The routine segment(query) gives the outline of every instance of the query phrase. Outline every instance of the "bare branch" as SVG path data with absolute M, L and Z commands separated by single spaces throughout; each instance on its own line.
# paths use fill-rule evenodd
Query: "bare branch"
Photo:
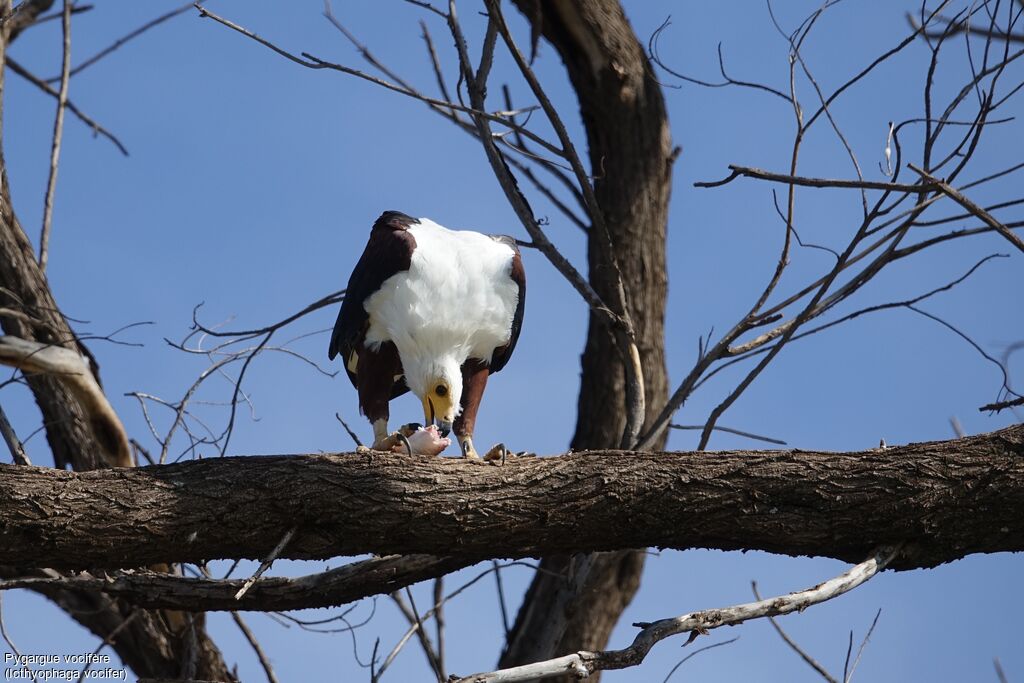
M 723 646 L 731 644 L 739 640 L 740 636 L 733 637 L 735 638 L 702 647 L 689 654 L 685 657 L 672 668 L 666 676 L 663 683 L 668 683 L 670 679 L 678 669 L 690 659 L 703 652 Z
M 236 601 L 241 600 L 252 586 L 270 567 L 294 536 L 299 527 L 293 527 L 288 530 L 275 547 L 267 558 L 263 560 L 256 572 L 250 577 L 234 595 Z
M 993 661 L 995 672 L 999 683 L 1009 683 L 1009 680 L 1003 669 L 1000 661 L 997 656 Z
M 236 612 L 231 612 L 232 618 L 256 654 L 265 673 L 269 683 L 280 683 L 267 656 L 255 635 L 249 628 L 241 616 Z
M 250 611 L 271 612 L 340 606 L 369 597 L 388 593 L 469 566 L 473 562 L 452 558 L 413 554 L 401 556 L 393 555 L 355 562 L 323 572 L 297 577 L 270 577 L 258 579 L 239 601 L 234 597 L 246 580 L 184 577 L 142 569 L 116 571 L 95 576 L 87 572 L 66 576 L 53 572 L 49 576 L 25 575 L 0 581 L 0 591 L 16 588 L 42 589 L 61 588 L 84 592 L 104 593 L 114 597 L 121 597 L 140 607 L 193 611 Z
M 0 407 L 0 432 L 10 451 L 15 464 L 24 465 L 30 465 L 32 464 L 21 442 L 14 431 L 1 405 Z
M 65 105 L 76 117 L 93 130 L 94 134 L 104 136 L 113 143 L 124 156 L 129 156 L 128 150 L 120 140 L 93 119 L 85 114 L 71 101 L 67 100 Z M 25 79 L 47 94 L 55 98 L 59 98 L 59 92 L 52 89 L 46 82 L 32 74 L 14 60 L 8 57 L 5 64 L 11 71 Z
M 787 445 L 786 441 L 770 437 L 754 434 L 753 433 L 732 428 L 716 425 L 713 430 L 733 434 L 754 440 L 760 441 L 777 445 Z M 668 426 L 672 429 L 691 431 L 704 429 L 704 425 L 681 425 L 672 423 Z
M 496 27 L 518 67 L 544 111 L 560 142 L 562 154 L 570 163 L 585 201 L 598 238 L 604 240 L 615 277 L 615 294 L 614 311 L 609 311 L 594 292 L 595 301 L 587 300 L 596 312 L 607 311 L 620 348 L 626 380 L 625 405 L 626 422 L 620 445 L 624 448 L 634 447 L 643 424 L 646 410 L 643 371 L 635 341 L 635 335 L 627 304 L 619 265 L 613 248 L 609 231 L 589 178 L 561 119 L 514 40 L 505 21 L 500 4 L 495 0 L 485 0 L 490 20 Z M 453 28 L 464 70 L 471 71 L 460 34 L 454 21 L 453 7 L 450 3 L 449 21 Z M 499 179 L 509 171 L 496 157 L 497 151 L 484 142 L 492 167 Z M 523 212 L 517 211 L 535 243 L 539 240 L 533 231 L 540 232 L 532 216 L 527 217 Z M 511 202 L 519 191 L 510 192 L 503 181 L 503 189 Z M 471 90 L 471 97 L 475 93 L 482 103 L 483 92 L 476 88 Z
M 731 182 L 739 177 L 746 177 L 791 185 L 821 188 L 868 189 L 877 190 L 914 193 L 935 189 L 935 184 L 908 184 L 880 181 L 853 180 L 804 177 L 775 173 L 752 167 L 747 167 L 730 164 L 731 174 L 724 179 L 717 181 L 694 182 L 694 187 L 707 188 L 719 187 Z
M 681 73 L 667 66 L 662 59 L 659 52 L 659 46 L 661 35 L 671 24 L 671 17 L 668 17 L 652 34 L 648 42 L 648 55 L 651 61 L 673 76 L 687 82 L 704 87 L 713 88 L 720 88 L 730 86 L 746 87 L 763 91 L 776 96 L 792 105 L 792 100 L 790 96 L 772 87 L 758 83 L 735 80 L 728 75 L 725 70 L 721 43 L 719 43 L 717 51 L 720 71 L 723 81 L 718 83 L 711 82 L 691 77 Z
M 20 663 L 22 670 L 28 673 L 29 677 L 36 683 L 38 682 L 35 671 L 32 667 L 25 663 L 25 659 L 7 632 L 6 625 L 3 617 L 2 602 L 2 595 L 0 595 L 0 635 L 14 654 L 16 663 Z
M 70 70 L 70 76 L 74 76 L 111 54 L 127 43 L 155 27 L 187 11 L 193 7 L 192 1 L 186 3 L 149 21 L 125 35 L 119 38 L 110 45 L 85 60 Z M 57 76 L 46 80 L 51 83 L 60 81 L 63 77 Z
M 993 30 L 972 25 L 967 19 L 958 20 L 948 19 L 944 17 L 938 17 L 939 21 L 947 23 L 947 27 L 940 31 L 923 31 L 922 35 L 929 39 L 945 38 L 954 34 L 963 33 L 972 36 L 984 38 L 988 41 L 995 39 L 1002 40 L 1012 43 L 1024 43 L 1024 34 L 1017 34 L 1004 30 Z M 914 16 L 909 11 L 906 15 L 908 23 L 913 27 L 919 29 L 919 24 Z
M 955 201 L 972 214 L 976 216 L 991 228 L 995 230 L 1020 251 L 1024 253 L 1024 241 L 984 209 L 976 204 L 944 181 L 939 180 L 913 164 L 909 164 L 909 167 L 923 178 L 934 184 L 935 188 Z
M 364 445 L 361 441 L 358 436 L 349 426 L 339 413 L 336 412 L 335 415 L 336 418 L 354 442 L 356 447 L 360 447 Z
M 1010 400 L 996 402 L 984 405 L 977 410 L 982 411 L 993 411 L 998 412 L 1002 410 L 1014 407 L 1024 406 L 1024 397 L 1021 397 Z
M 492 560 L 492 566 L 494 570 L 495 581 L 504 635 L 507 641 L 511 633 L 508 611 L 505 596 L 500 566 L 496 560 Z
M 564 676 L 568 673 L 584 678 L 597 671 L 632 667 L 640 664 L 654 645 L 666 638 L 684 633 L 690 633 L 690 640 L 721 626 L 739 624 L 753 619 L 778 616 L 804 610 L 810 606 L 824 602 L 852 590 L 870 579 L 887 566 L 897 552 L 896 548 L 883 546 L 875 550 L 868 559 L 840 575 L 805 590 L 756 602 L 692 613 L 651 623 L 636 624 L 642 628 L 630 647 L 620 650 L 596 652 L 583 651 L 537 663 L 486 673 L 480 673 L 457 679 L 452 683 L 511 683 Z
M 834 677 L 818 662 L 794 641 L 778 623 L 774 617 L 768 617 L 770 623 L 777 633 L 790 648 L 825 680 L 829 683 L 838 683 L 838 680 Z M 762 599 L 759 593 L 756 580 L 751 582 L 753 594 L 758 601 Z
M 444 673 L 440 663 L 440 659 L 423 624 L 421 617 L 416 607 L 412 593 L 408 586 L 404 590 L 409 600 L 408 606 L 398 591 L 394 592 L 390 596 L 404 616 L 417 637 L 430 666 L 436 676 L 438 683 L 445 683 L 447 677 Z
M 434 616 L 437 645 L 436 650 L 438 669 L 443 679 L 447 681 L 445 659 L 445 638 L 444 595 L 444 576 L 438 576 L 433 583 Z M 500 575 L 500 569 L 495 565 L 495 573 Z M 412 603 L 411 596 L 410 603 Z
M 406 87 L 375 77 L 353 68 L 321 59 L 309 53 L 303 52 L 301 56 L 297 56 L 241 26 L 222 17 L 195 2 L 193 6 L 200 11 L 200 16 L 209 18 L 255 41 L 291 61 L 307 68 L 337 71 L 365 80 L 379 86 L 444 110 L 456 110 L 474 115 L 513 129 L 517 128 L 508 117 L 489 113 L 483 110 L 477 110 L 452 102 L 440 100 L 423 95 Z M 562 154 L 557 147 L 528 130 L 522 128 L 522 133 L 534 142 L 554 153 Z
M 43 220 L 41 232 L 39 260 L 40 270 L 45 271 L 47 265 L 53 206 L 63 131 L 64 114 L 67 103 L 69 82 L 71 41 L 71 0 L 63 0 L 63 12 L 62 25 L 63 39 L 62 70 L 51 150 L 48 182 L 44 202 Z
M 880 608 L 876 614 L 859 647 L 855 658 L 847 673 L 845 665 L 843 683 L 850 683 L 857 667 L 868 644 L 871 636 L 878 622 L 881 612 Z

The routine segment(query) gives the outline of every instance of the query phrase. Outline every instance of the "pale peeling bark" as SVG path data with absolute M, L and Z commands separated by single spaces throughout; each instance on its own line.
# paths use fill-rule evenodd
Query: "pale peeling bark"
M 71 350 L 63 347 L 32 342 L 8 335 L 0 337 L 0 363 L 19 368 L 25 375 L 47 375 L 60 381 L 63 387 L 70 391 L 87 417 L 94 434 L 104 435 L 99 441 L 103 449 L 104 460 L 109 466 L 130 467 L 134 465 L 128 437 L 123 425 L 94 376 L 86 358 Z
M 747 549 L 858 561 L 879 544 L 905 544 L 893 568 L 928 567 L 973 553 L 1024 550 L 1024 425 L 982 436 L 851 453 L 764 451 L 672 453 L 588 451 L 547 458 L 512 458 L 503 467 L 449 458 L 422 458 L 380 453 L 334 455 L 229 457 L 158 466 L 77 473 L 27 466 L 0 465 L 0 563 L 71 569 L 131 567 L 166 561 L 199 563 L 210 558 L 265 558 L 289 529 L 298 529 L 279 558 L 322 559 L 343 555 L 423 553 L 472 560 L 653 547 Z
M 653 646 L 665 638 L 689 632 L 690 640 L 715 628 L 740 624 L 751 619 L 779 616 L 803 610 L 848 592 L 861 585 L 882 570 L 895 554 L 892 548 L 884 547 L 878 549 L 866 560 L 840 575 L 808 589 L 750 603 L 692 613 L 672 618 L 664 618 L 652 623 L 637 624 L 641 629 L 630 646 L 623 649 L 603 652 L 581 651 L 548 660 L 496 671 L 479 673 L 449 681 L 452 683 L 521 683 L 532 680 L 562 678 L 568 671 L 574 679 L 590 678 L 602 670 L 627 668 L 639 665 Z
M 643 49 L 617 0 L 550 0 L 517 0 L 516 4 L 531 23 L 535 40 L 542 35 L 560 54 L 576 93 L 586 133 L 595 194 L 607 225 L 611 244 L 592 230 L 588 243 L 589 281 L 604 301 L 614 301 L 616 282 L 609 246 L 617 259 L 644 372 L 647 419 L 651 419 L 667 400 L 667 377 L 664 354 L 664 315 L 667 290 L 665 243 L 673 153 L 664 101 Z M 645 555 L 639 552 L 617 552 L 588 557 L 547 557 L 528 591 L 499 664 L 504 667 L 532 662 L 568 651 L 603 649 L 623 609 L 627 606 L 638 588 Z M 623 367 L 616 342 L 599 315 L 591 313 L 581 365 L 581 384 L 576 431 L 571 444 L 574 449 L 617 447 L 625 423 Z M 556 578 L 569 573 L 571 581 Z

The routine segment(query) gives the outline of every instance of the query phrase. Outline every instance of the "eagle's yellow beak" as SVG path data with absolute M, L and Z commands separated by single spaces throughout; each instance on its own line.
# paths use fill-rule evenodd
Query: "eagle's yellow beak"
M 445 382 L 436 382 L 430 386 L 429 391 L 423 396 L 423 406 L 426 426 L 432 424 L 437 425 L 442 437 L 447 436 L 451 430 L 455 415 L 455 407 L 452 399 L 449 385 Z

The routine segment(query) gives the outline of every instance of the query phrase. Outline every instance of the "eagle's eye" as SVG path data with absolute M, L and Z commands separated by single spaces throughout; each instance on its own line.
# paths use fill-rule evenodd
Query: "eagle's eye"
M 446 396 L 448 392 L 447 387 L 443 385 L 439 385 L 435 388 L 435 392 L 437 396 L 442 397 Z

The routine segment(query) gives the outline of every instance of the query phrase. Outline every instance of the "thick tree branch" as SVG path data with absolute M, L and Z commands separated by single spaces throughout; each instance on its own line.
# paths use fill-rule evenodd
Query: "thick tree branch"
M 241 599 L 234 598 L 246 579 L 230 580 L 186 577 L 148 570 L 133 570 L 94 574 L 85 572 L 71 576 L 33 572 L 20 576 L 15 569 L 4 570 L 1 575 L 12 578 L 0 581 L 0 589 L 29 588 L 36 590 L 59 588 L 100 593 L 125 599 L 138 607 L 192 611 L 283 611 L 341 606 L 370 596 L 390 593 L 419 582 L 461 569 L 471 563 L 456 558 L 425 555 L 379 557 L 356 562 L 320 573 L 297 577 L 273 577 L 257 579 Z
M 281 558 L 317 559 L 366 553 L 442 553 L 467 562 L 496 557 L 521 557 L 646 547 L 745 549 L 856 560 L 881 543 L 908 542 L 892 566 L 905 569 L 938 565 L 977 552 L 1024 551 L 1024 425 L 986 435 L 863 452 L 745 451 L 711 453 L 668 453 L 586 451 L 553 458 L 516 458 L 499 467 L 452 459 L 423 459 L 378 453 L 325 456 L 232 457 L 157 466 L 78 473 L 0 464 L 0 563 L 71 569 L 133 567 L 155 563 L 266 556 L 287 528 L 299 527 Z

